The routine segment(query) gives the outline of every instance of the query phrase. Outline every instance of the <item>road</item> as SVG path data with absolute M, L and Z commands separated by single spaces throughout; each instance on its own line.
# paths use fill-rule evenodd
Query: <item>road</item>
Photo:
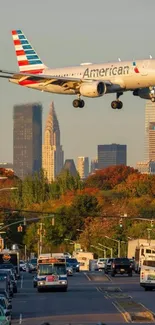
M 100 272 L 93 273 L 91 272 L 80 272 L 69 278 L 68 292 L 48 292 L 38 293 L 37 289 L 33 288 L 33 277 L 31 274 L 23 273 L 21 280 L 19 283 L 19 291 L 13 299 L 13 319 L 12 324 L 36 325 L 40 325 L 45 321 L 51 324 L 67 324 L 72 323 L 80 324 L 85 323 L 96 324 L 101 322 L 105 324 L 126 324 L 126 320 L 123 316 L 115 301 L 118 298 L 124 299 L 130 295 L 135 301 L 143 304 L 155 313 L 155 306 L 154 302 L 155 298 L 155 292 L 145 292 L 139 285 L 139 278 L 136 274 L 131 278 L 124 276 L 117 276 L 114 278 L 108 277 Z

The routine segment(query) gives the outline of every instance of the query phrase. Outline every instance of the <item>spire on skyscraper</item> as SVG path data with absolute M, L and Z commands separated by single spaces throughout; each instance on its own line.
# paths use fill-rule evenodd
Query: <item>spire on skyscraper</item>
M 64 154 L 60 142 L 60 131 L 58 119 L 55 110 L 54 106 L 54 102 L 52 102 L 50 106 L 50 108 L 48 116 L 46 121 L 44 135 L 43 156 L 43 161 L 42 165 L 45 172 L 49 181 L 50 182 L 55 179 L 55 178 L 60 172 L 63 166 L 63 159 Z

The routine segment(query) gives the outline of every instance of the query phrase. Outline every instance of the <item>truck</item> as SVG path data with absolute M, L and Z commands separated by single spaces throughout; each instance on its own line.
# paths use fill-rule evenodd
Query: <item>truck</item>
M 13 250 L 13 251 L 11 250 L 5 249 L 0 252 L 0 262 L 1 266 L 3 264 L 11 264 L 15 267 L 16 273 L 17 278 L 20 278 L 20 267 L 19 252 Z
M 135 256 L 134 269 L 136 273 L 140 273 L 141 267 L 142 263 L 143 265 L 143 260 L 144 260 L 148 258 L 155 258 L 155 246 L 151 246 L 147 243 L 143 244 L 139 245 L 141 246 L 136 247 L 135 254 Z
M 75 251 L 73 253 L 73 257 L 76 258 L 79 263 L 80 267 L 80 270 L 83 271 L 89 271 L 90 269 L 90 261 L 93 260 L 94 260 L 94 254 L 91 252 Z
M 66 259 L 64 258 L 58 258 L 52 257 L 52 253 L 51 256 L 41 256 L 38 258 L 37 265 L 37 288 L 38 292 L 40 292 L 49 289 L 57 289 L 63 291 L 67 291 L 68 285 L 67 275 L 66 264 Z

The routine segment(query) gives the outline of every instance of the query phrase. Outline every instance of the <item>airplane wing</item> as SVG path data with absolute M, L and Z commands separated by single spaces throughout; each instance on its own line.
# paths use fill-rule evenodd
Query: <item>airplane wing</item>
M 15 79 L 19 80 L 19 83 L 24 80 L 28 79 L 29 80 L 36 81 L 40 82 L 41 86 L 45 86 L 49 84 L 59 85 L 63 87 L 63 86 L 67 89 L 69 88 L 74 89 L 78 88 L 81 83 L 86 82 L 90 82 L 90 79 L 83 78 L 69 77 L 61 77 L 43 74 L 34 74 L 28 73 L 16 72 L 4 70 L 0 70 L 0 78 Z M 107 85 L 111 85 L 112 83 L 108 80 L 104 80 L 106 81 L 102 81 Z

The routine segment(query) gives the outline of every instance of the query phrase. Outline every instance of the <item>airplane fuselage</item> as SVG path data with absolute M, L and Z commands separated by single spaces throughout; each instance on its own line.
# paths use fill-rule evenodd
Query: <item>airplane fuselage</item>
M 69 67 L 50 69 L 45 69 L 43 72 L 44 75 L 55 77 L 78 78 L 84 81 L 108 81 L 112 83 L 107 89 L 107 93 L 114 93 L 118 91 L 124 91 L 133 90 L 139 88 L 144 88 L 152 86 L 155 86 L 155 60 L 151 59 L 146 60 L 136 60 L 136 66 L 133 61 L 126 61 L 112 62 L 100 64 L 84 64 L 79 66 Z M 34 82 L 32 83 L 27 80 L 20 81 L 15 79 L 11 79 L 8 81 L 24 86 L 38 90 L 48 92 L 60 94 L 72 94 L 74 95 L 78 92 L 73 88 L 62 87 L 60 81 L 60 84 L 48 83 L 46 84 L 41 81 Z

